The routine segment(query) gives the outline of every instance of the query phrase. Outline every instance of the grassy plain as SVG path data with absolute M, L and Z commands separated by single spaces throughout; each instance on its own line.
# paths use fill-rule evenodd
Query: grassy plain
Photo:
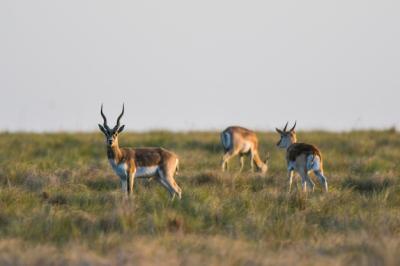
M 330 187 L 328 195 L 323 193 L 316 179 L 316 192 L 307 196 L 296 191 L 288 195 L 284 153 L 275 147 L 278 136 L 273 133 L 259 133 L 262 154 L 271 153 L 270 168 L 266 176 L 249 173 L 248 168 L 241 174 L 237 174 L 238 164 L 237 159 L 232 163 L 230 172 L 224 174 L 219 171 L 221 154 L 218 132 L 171 133 L 167 132 L 125 133 L 120 136 L 120 146 L 162 146 L 175 152 L 181 157 L 181 168 L 176 180 L 183 190 L 183 200 L 170 201 L 167 192 L 155 182 L 137 181 L 133 198 L 123 200 L 119 188 L 119 181 L 108 164 L 102 133 L 51 134 L 0 133 L 0 265 L 238 265 L 400 265 L 400 135 L 393 130 L 340 133 L 318 132 L 298 132 L 299 141 L 313 143 L 321 148 L 325 161 L 325 171 Z

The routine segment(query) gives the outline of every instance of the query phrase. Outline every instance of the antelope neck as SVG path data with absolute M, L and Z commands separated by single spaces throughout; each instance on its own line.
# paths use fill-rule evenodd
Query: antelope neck
M 118 144 L 117 144 L 113 146 L 107 146 L 107 153 L 108 159 L 111 159 L 115 161 L 116 162 L 120 162 L 123 156 Z
M 296 140 L 289 145 L 288 146 L 286 149 L 288 151 L 290 146 L 291 146 L 296 143 L 297 143 L 297 140 Z

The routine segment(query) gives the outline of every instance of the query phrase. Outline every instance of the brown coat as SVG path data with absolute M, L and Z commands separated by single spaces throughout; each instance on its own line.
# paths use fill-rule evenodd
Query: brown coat
M 129 161 L 129 159 L 133 159 L 136 167 L 144 167 L 160 165 L 164 164 L 167 160 L 178 157 L 175 154 L 162 148 L 119 148 L 120 154 L 117 155 L 115 149 L 108 149 L 108 159 L 115 159 L 117 164 L 125 161 Z
M 250 141 L 252 142 L 254 146 L 252 147 L 256 150 L 258 150 L 258 140 L 257 136 L 254 131 L 238 126 L 233 126 L 229 127 L 223 131 L 223 134 L 228 133 L 231 135 L 233 140 L 231 144 L 232 145 L 238 144 L 237 142 L 245 140 Z M 224 147 L 225 152 L 226 152 L 234 147 Z
M 311 155 L 318 156 L 322 161 L 322 155 L 318 148 L 312 145 L 304 143 L 293 143 L 288 147 L 286 157 L 288 161 L 295 161 L 298 156 L 303 155 L 307 155 L 305 156 Z

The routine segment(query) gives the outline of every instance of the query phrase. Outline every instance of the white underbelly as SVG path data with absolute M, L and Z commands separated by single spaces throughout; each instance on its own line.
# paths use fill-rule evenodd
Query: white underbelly
M 156 175 L 159 168 L 159 166 L 150 166 L 148 167 L 138 167 L 136 168 L 135 177 L 140 178 L 152 177 Z

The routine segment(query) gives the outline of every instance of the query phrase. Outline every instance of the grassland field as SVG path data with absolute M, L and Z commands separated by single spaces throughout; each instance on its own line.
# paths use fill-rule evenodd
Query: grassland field
M 162 146 L 177 153 L 182 163 L 176 180 L 183 190 L 182 200 L 170 201 L 167 191 L 154 181 L 137 180 L 133 197 L 123 200 L 118 179 L 107 162 L 104 139 L 101 133 L 70 133 L 48 134 L 0 133 L 0 265 L 400 265 L 400 134 L 393 130 L 380 131 L 361 131 L 342 133 L 318 132 L 298 132 L 299 141 L 316 144 L 323 152 L 325 173 L 329 181 L 330 193 L 324 194 L 315 176 L 316 191 L 307 195 L 295 190 L 288 195 L 284 152 L 276 147 L 278 134 L 270 132 L 259 132 L 261 157 L 270 152 L 269 172 L 265 176 L 250 172 L 248 158 L 244 172 L 238 173 L 239 164 L 237 158 L 232 161 L 229 173 L 220 172 L 221 149 L 218 132 L 173 133 L 169 132 L 123 133 L 120 137 L 120 145 L 133 147 Z

